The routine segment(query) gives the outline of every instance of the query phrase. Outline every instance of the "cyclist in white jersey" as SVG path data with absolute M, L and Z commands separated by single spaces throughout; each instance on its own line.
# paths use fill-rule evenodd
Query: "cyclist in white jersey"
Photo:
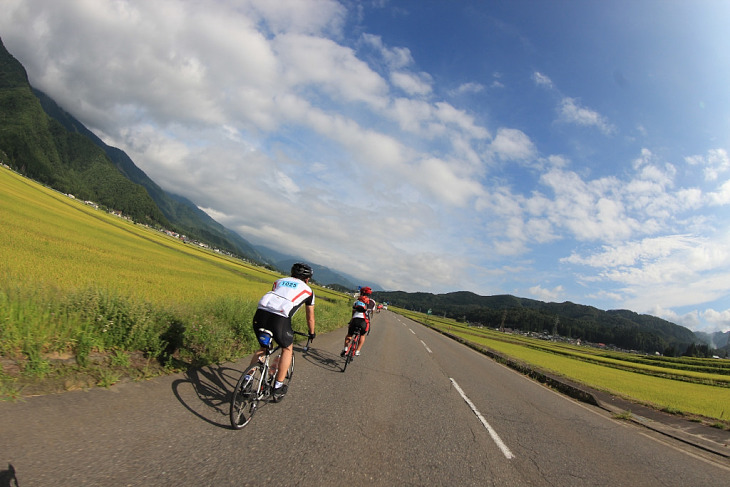
M 295 263 L 291 270 L 291 277 L 281 278 L 274 283 L 272 290 L 268 292 L 260 299 L 253 321 L 254 332 L 258 338 L 261 329 L 270 331 L 274 339 L 281 347 L 282 353 L 275 380 L 273 398 L 277 402 L 282 400 L 287 391 L 287 385 L 282 385 L 291 362 L 293 351 L 293 335 L 291 321 L 294 314 L 304 305 L 310 341 L 315 338 L 314 293 L 308 284 L 313 272 L 309 265 L 301 263 Z M 266 347 L 262 342 L 262 347 L 252 357 L 251 366 L 265 353 Z

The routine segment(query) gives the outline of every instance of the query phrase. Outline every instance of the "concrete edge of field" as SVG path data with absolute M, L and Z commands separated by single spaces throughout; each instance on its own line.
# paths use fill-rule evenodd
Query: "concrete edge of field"
M 474 343 L 452 334 L 424 324 L 423 325 L 473 349 L 525 375 L 577 400 L 596 406 L 626 420 L 695 447 L 730 460 L 730 431 L 706 425 L 700 422 L 691 421 L 681 416 L 669 414 L 638 403 L 621 398 L 604 391 L 600 391 L 544 371 L 525 363 L 513 359 L 479 344 Z

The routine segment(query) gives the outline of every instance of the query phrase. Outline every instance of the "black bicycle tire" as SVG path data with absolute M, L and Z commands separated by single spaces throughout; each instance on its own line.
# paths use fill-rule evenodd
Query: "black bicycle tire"
M 346 352 L 344 358 L 346 359 L 345 360 L 342 371 L 344 373 L 350 360 L 350 347 L 348 346 L 345 352 Z
M 360 334 L 355 334 L 351 339 L 345 358 L 345 364 L 343 368 L 343 373 L 347 367 L 347 365 L 351 362 L 355 355 L 356 342 L 356 338 L 359 338 Z
M 231 398 L 229 416 L 232 428 L 239 430 L 246 426 L 251 420 L 255 414 L 259 398 L 259 394 L 252 391 L 254 385 L 261 386 L 261 376 L 263 365 L 259 364 L 249 368 L 242 374 L 235 387 Z M 244 377 L 248 374 L 252 376 L 248 381 Z M 241 422 L 242 415 L 247 413 L 248 417 L 244 416 Z M 245 392 L 249 396 L 243 396 Z

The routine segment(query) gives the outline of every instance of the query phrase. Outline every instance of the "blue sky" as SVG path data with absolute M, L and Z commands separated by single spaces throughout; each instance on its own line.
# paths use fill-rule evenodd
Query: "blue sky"
M 218 221 L 250 240 L 395 290 L 436 292 L 467 290 L 484 295 L 508 294 L 548 301 L 570 301 L 606 309 L 624 308 L 665 318 L 695 330 L 730 330 L 730 34 L 730 1 L 409 1 L 257 0 L 243 1 L 4 0 L 0 18 L 0 35 L 8 50 L 26 66 L 31 84 L 44 91 L 108 143 L 125 150 L 150 177 L 167 190 L 188 197 Z

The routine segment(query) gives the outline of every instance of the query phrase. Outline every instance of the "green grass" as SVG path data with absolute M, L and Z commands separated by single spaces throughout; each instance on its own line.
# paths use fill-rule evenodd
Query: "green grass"
M 258 347 L 250 325 L 258 300 L 281 275 L 261 267 L 183 242 L 162 233 L 103 212 L 42 186 L 0 167 L 0 343 L 0 358 L 16 360 L 21 371 L 0 374 L 0 396 L 17 396 L 17 389 L 30 378 L 49 378 L 57 372 L 56 361 L 48 358 L 54 354 L 71 354 L 76 369 L 99 367 L 89 359 L 94 354 L 105 353 L 116 362 L 123 361 L 124 354 L 136 352 L 174 368 L 215 363 L 244 356 Z M 315 291 L 317 331 L 322 332 L 342 327 L 349 319 L 349 296 L 313 285 Z M 97 373 L 99 385 L 108 385 L 118 380 L 115 373 Z M 295 316 L 294 329 L 306 330 L 303 312 Z
M 472 327 L 450 320 L 390 307 L 395 311 L 415 320 L 511 358 L 582 384 L 642 403 L 673 414 L 694 415 L 721 421 L 726 425 L 730 425 L 730 389 L 725 364 L 715 359 L 652 358 L 651 365 L 646 365 L 634 355 L 545 341 L 518 335 L 502 333 L 492 329 Z M 676 367 L 686 362 L 711 372 L 697 372 Z

